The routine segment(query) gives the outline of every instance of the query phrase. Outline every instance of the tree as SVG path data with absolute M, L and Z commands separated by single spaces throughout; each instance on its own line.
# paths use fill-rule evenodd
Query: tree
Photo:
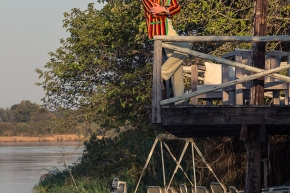
M 64 27 L 70 32 L 71 36 L 65 40 L 61 40 L 62 47 L 57 49 L 55 53 L 50 53 L 52 59 L 47 64 L 48 71 L 36 70 L 44 81 L 37 84 L 44 87 L 47 96 L 44 99 L 44 106 L 53 109 L 77 109 L 79 114 L 83 114 L 85 118 L 89 118 L 92 120 L 97 120 L 104 125 L 116 125 L 119 121 L 123 122 L 129 119 L 134 122 L 144 117 L 144 111 L 143 106 L 148 103 L 150 96 L 150 92 L 151 67 L 149 62 L 152 60 L 152 48 L 151 44 L 146 42 L 146 35 L 142 32 L 145 28 L 145 22 L 140 11 L 140 3 L 136 1 L 127 4 L 117 3 L 114 5 L 107 4 L 101 11 L 97 11 L 91 6 L 86 10 L 73 9 L 71 14 L 65 13 Z
M 8 109 L 0 108 L 0 122 L 12 122 L 14 119 L 13 113 L 9 110 L 11 109 L 6 108 Z
M 251 36 L 252 34 L 253 12 L 254 4 L 252 0 L 221 0 L 223 1 L 215 0 L 181 0 L 182 7 L 182 11 L 178 18 L 179 27 L 185 35 L 203 35 L 226 36 Z M 269 0 L 269 12 L 267 18 L 268 23 L 267 28 L 267 35 L 286 35 L 290 33 L 289 22 L 289 15 L 290 9 L 289 5 L 290 1 L 288 0 L 284 1 L 280 0 L 277 1 Z M 200 50 L 209 53 L 213 53 L 217 55 L 221 55 L 224 53 L 232 51 L 235 48 L 251 48 L 251 43 L 225 43 L 219 44 L 215 43 L 214 46 L 199 44 L 193 45 L 193 50 Z M 288 43 L 280 43 L 268 43 L 266 49 L 269 50 L 281 50 L 286 51 L 290 49 Z
M 38 105 L 29 101 L 21 101 L 21 103 L 19 104 L 13 105 L 10 110 L 13 114 L 15 119 L 15 122 L 28 122 L 30 118 L 33 114 L 34 113 L 38 111 Z

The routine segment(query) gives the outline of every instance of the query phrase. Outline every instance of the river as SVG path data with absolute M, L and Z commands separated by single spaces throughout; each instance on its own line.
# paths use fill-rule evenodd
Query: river
M 83 150 L 83 144 L 78 142 L 0 142 L 0 193 L 27 193 L 31 192 L 34 185 L 38 183 L 39 179 L 42 174 L 49 173 L 46 171 L 56 168 L 63 170 L 64 168 L 64 157 L 68 164 L 75 163 L 81 155 Z M 76 151 L 75 150 L 78 145 L 81 145 Z

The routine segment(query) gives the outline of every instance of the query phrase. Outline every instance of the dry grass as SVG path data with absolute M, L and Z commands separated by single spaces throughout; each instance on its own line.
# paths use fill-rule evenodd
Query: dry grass
M 44 136 L 34 137 L 16 136 L 9 136 L 11 137 L 5 136 L 0 136 L 0 142 L 31 142 L 48 141 L 77 141 L 85 138 L 81 134 L 81 136 L 73 134 L 63 134 L 61 135 L 54 135 Z

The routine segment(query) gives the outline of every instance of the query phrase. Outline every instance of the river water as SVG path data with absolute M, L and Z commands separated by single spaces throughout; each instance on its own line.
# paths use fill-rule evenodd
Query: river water
M 36 183 L 37 184 L 41 175 L 46 173 L 50 170 L 57 168 L 63 171 L 64 167 L 64 160 L 69 164 L 76 163 L 78 159 L 81 155 L 83 150 L 83 144 L 79 142 L 0 142 L 0 193 L 27 193 L 32 192 L 32 189 Z

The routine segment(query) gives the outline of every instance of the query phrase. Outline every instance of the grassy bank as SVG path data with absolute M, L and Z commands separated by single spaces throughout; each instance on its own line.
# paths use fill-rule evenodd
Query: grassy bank
M 100 138 L 95 135 L 92 135 L 89 140 L 84 142 L 84 153 L 81 158 L 79 163 L 68 166 L 64 171 L 52 170 L 48 172 L 48 176 L 35 186 L 34 191 L 40 193 L 60 192 L 77 193 L 81 192 L 92 193 L 105 193 L 109 191 L 106 184 L 111 183 L 114 177 L 118 177 L 122 181 L 127 181 L 128 192 L 133 192 L 136 186 L 146 159 L 152 146 L 154 139 L 152 136 L 155 134 L 153 130 L 144 128 L 146 129 L 134 130 L 129 130 L 125 132 L 121 132 L 116 138 Z M 150 171 L 145 174 L 137 193 L 146 193 L 146 184 L 158 185 L 158 181 L 162 180 L 158 172 L 154 168 L 152 164 L 159 166 L 156 160 L 157 160 L 158 155 L 154 154 L 152 160 L 149 164 Z M 149 178 L 150 175 L 154 176 Z
M 54 176 L 49 177 L 43 181 L 41 186 L 34 186 L 34 192 L 41 193 L 59 192 L 64 193 L 106 193 L 110 192 L 107 184 L 111 184 L 114 177 L 115 176 L 102 178 L 96 177 L 81 177 L 77 176 L 73 177 L 66 171 L 60 171 L 56 170 L 49 173 Z M 124 171 L 118 174 L 121 179 L 126 181 L 129 192 L 133 192 L 138 182 L 128 176 L 128 171 Z M 138 188 L 138 193 L 143 193 L 147 192 L 146 187 L 143 185 Z

